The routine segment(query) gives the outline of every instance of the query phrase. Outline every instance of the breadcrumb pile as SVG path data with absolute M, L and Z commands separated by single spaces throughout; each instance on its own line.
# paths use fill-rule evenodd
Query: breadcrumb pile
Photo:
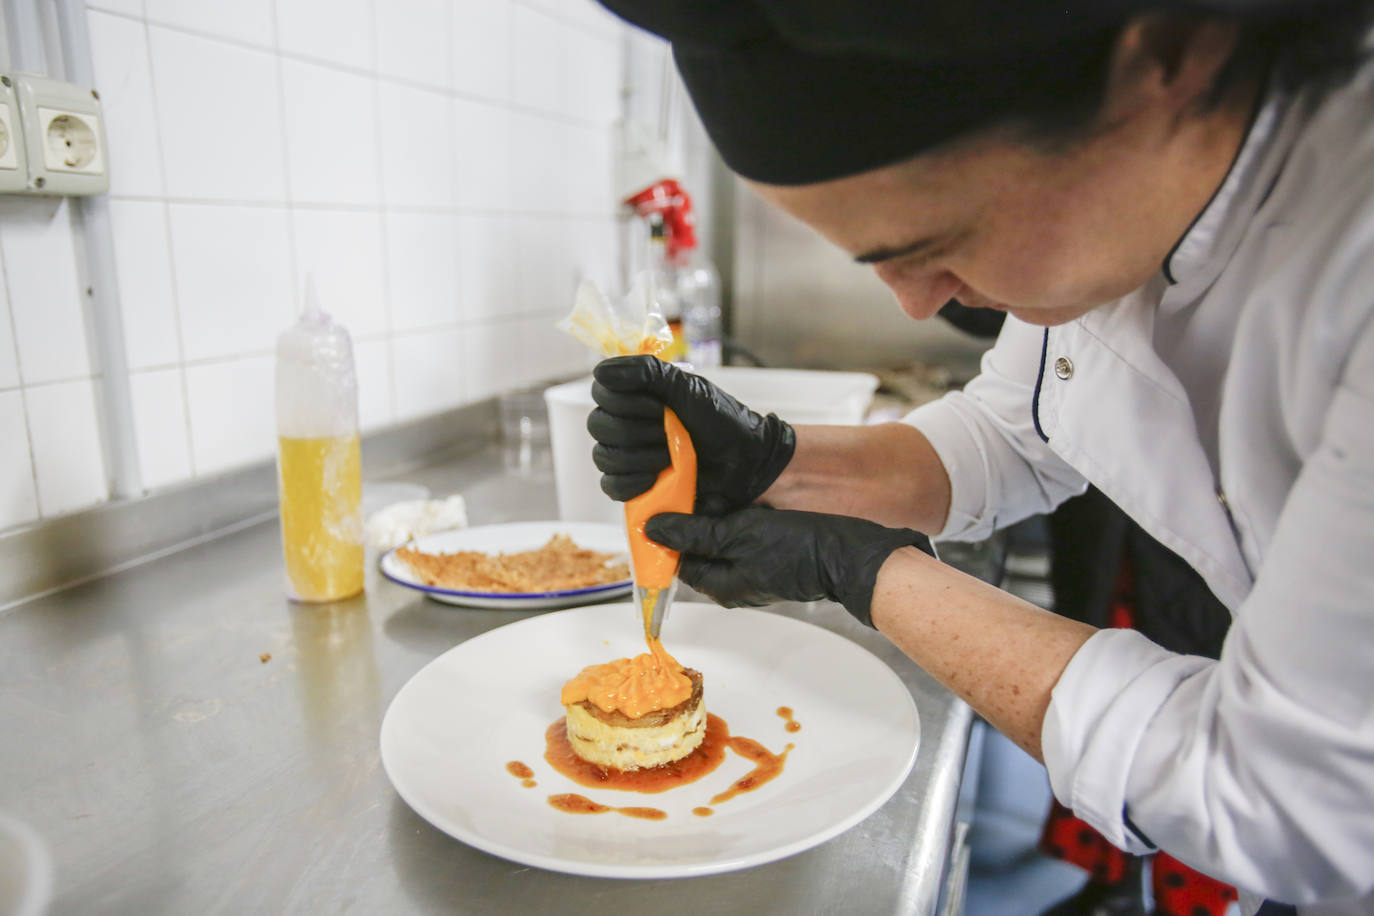
M 626 580 L 629 576 L 628 563 L 612 561 L 618 556 L 613 553 L 601 553 L 578 546 L 569 535 L 558 533 L 539 549 L 513 553 L 490 554 L 479 551 L 462 551 L 446 554 L 430 554 L 406 548 L 397 549 L 397 557 L 406 563 L 424 584 L 453 590 L 500 592 L 545 592 L 584 588 Z

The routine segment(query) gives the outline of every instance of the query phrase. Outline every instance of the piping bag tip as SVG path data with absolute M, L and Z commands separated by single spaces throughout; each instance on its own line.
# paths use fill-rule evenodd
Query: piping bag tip
M 646 639 L 658 639 L 665 619 L 672 604 L 677 587 L 677 582 L 675 578 L 670 585 L 664 588 L 647 588 L 636 583 L 633 587 L 633 595 L 636 608 L 641 615 Z

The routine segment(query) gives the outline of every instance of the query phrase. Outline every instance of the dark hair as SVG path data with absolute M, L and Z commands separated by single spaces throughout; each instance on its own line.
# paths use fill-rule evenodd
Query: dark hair
M 1337 78 L 1350 72 L 1365 53 L 1364 40 L 1374 18 L 1374 2 L 1367 0 L 1315 0 L 1296 9 L 1286 6 L 1268 8 L 1265 4 L 1241 5 L 1228 17 L 1239 24 L 1237 45 L 1202 100 L 1203 111 L 1221 104 L 1236 86 L 1272 75 L 1278 85 L 1291 90 Z M 1004 113 L 1003 122 L 1031 141 L 1041 145 L 1058 146 L 1078 138 L 1094 124 L 1104 100 L 1112 52 L 1126 25 L 1122 23 L 1075 40 L 1072 50 L 1062 56 L 1076 62 L 1074 73 L 1057 83 L 1064 91 L 1052 97 L 1044 96 L 1019 113 Z M 1200 12 L 1182 5 L 1168 14 L 1200 20 L 1221 18 L 1214 12 Z M 1067 49 L 1051 49 L 1045 53 L 1054 56 Z
M 1216 102 L 1237 82 L 1272 69 L 1277 80 L 1286 88 L 1295 89 L 1307 83 L 1318 82 L 1345 75 L 1356 66 L 1364 53 L 1363 46 L 1367 32 L 1374 20 L 1374 3 L 1369 0 L 1328 0 L 1298 5 L 1297 9 L 1285 10 L 1284 14 L 1239 18 L 1241 29 L 1236 50 L 1213 86 L 1211 101 Z

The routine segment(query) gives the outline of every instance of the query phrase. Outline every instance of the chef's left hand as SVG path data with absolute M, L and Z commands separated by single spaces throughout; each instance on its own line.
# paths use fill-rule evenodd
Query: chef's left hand
M 934 556 L 927 537 L 911 529 L 892 529 L 864 519 L 816 513 L 753 507 L 719 517 L 665 513 L 650 518 L 645 529 L 650 539 L 682 553 L 679 579 L 725 606 L 760 605 L 782 600 L 807 601 L 826 599 L 837 601 L 862 623 L 871 626 L 870 606 L 878 572 L 893 551 L 910 545 Z

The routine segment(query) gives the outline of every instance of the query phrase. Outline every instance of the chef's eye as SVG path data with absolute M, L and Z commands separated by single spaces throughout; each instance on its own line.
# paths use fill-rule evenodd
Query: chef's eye
M 946 253 L 943 246 L 938 248 L 926 249 L 890 260 L 886 265 L 892 272 L 907 273 L 921 270 Z
M 924 267 L 940 259 L 948 257 L 954 250 L 963 244 L 966 237 L 962 235 L 955 237 L 948 237 L 929 247 L 913 253 L 902 259 L 905 265 L 914 268 Z

